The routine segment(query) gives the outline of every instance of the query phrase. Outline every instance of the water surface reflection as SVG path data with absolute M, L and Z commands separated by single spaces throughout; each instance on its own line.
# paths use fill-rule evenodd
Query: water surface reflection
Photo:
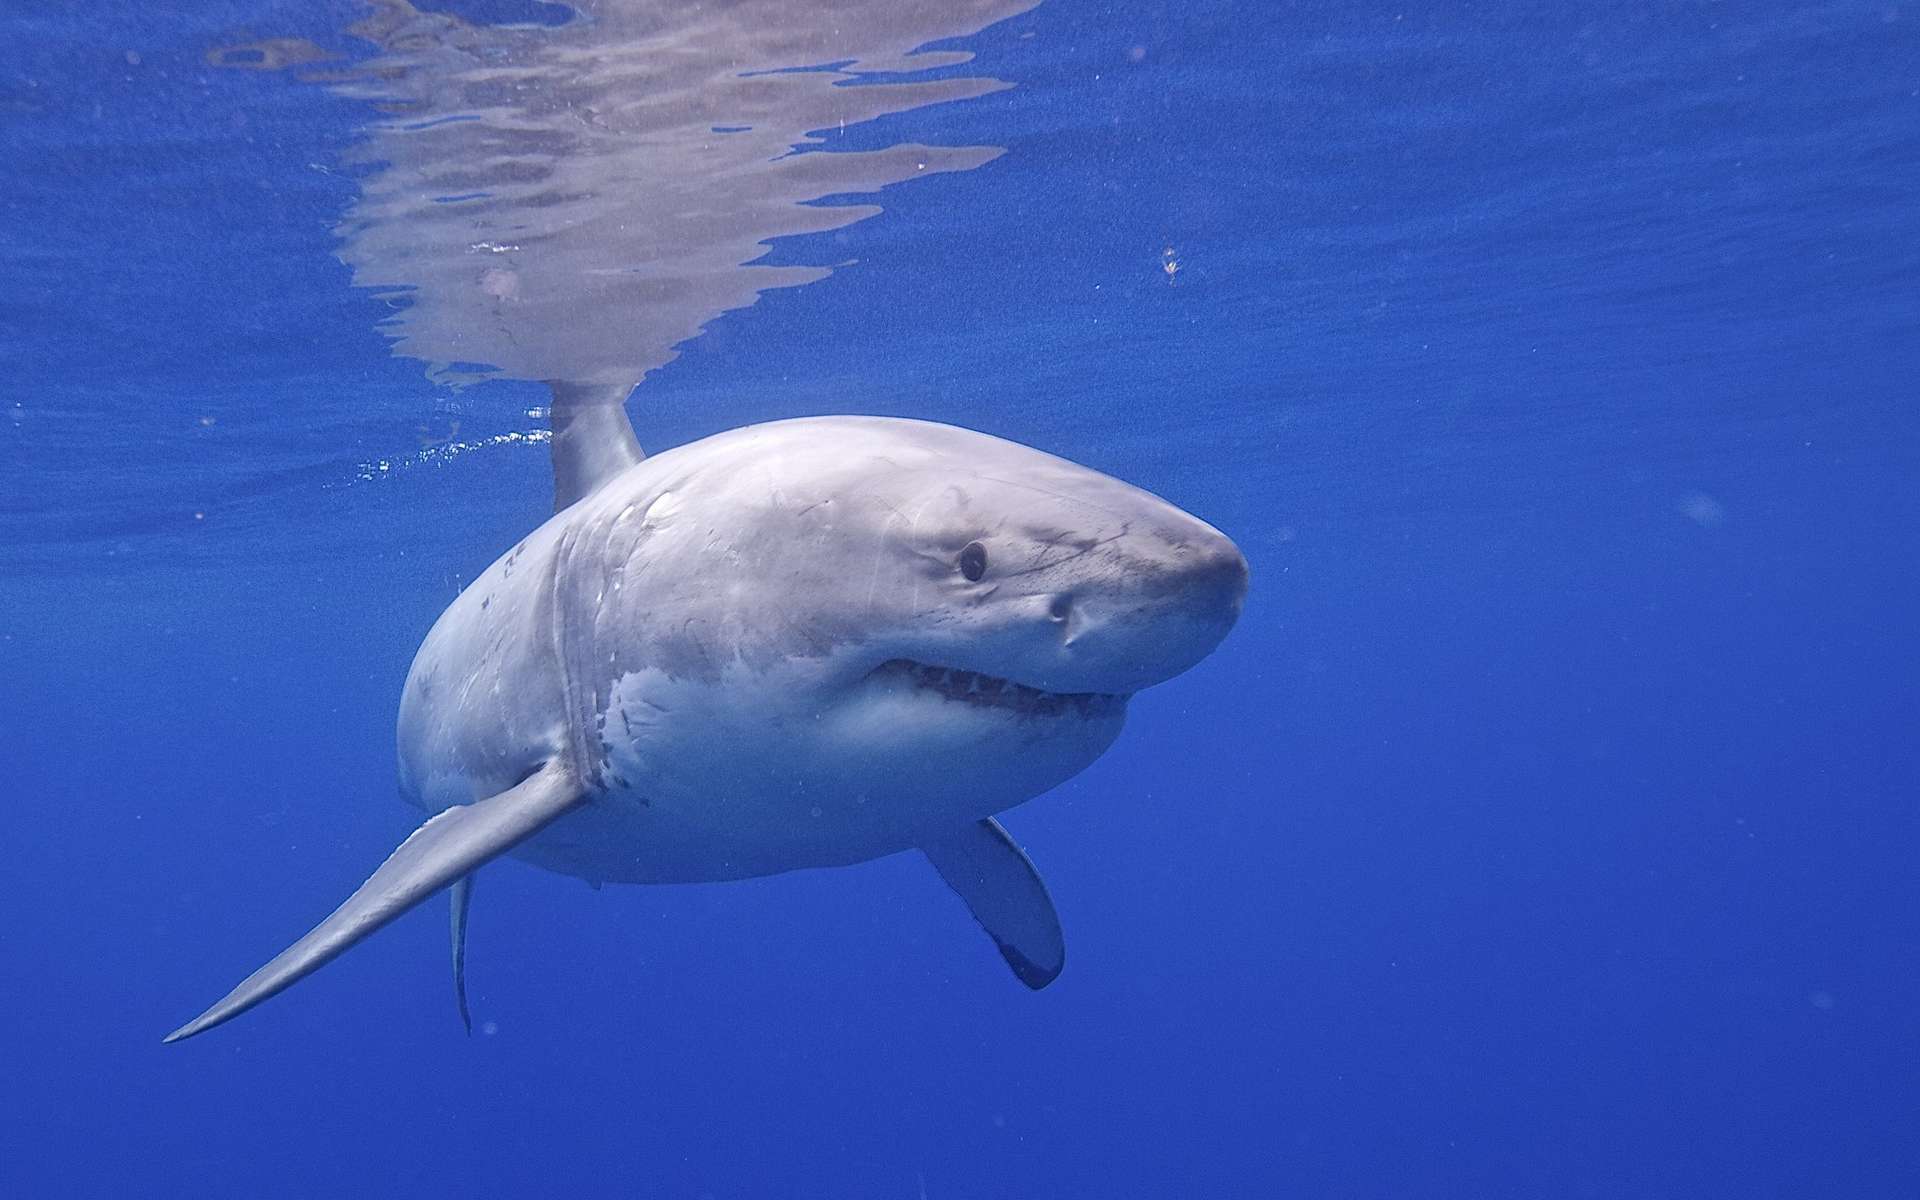
M 339 229 L 356 284 L 402 297 L 387 325 L 397 352 L 425 361 L 435 379 L 457 383 L 493 376 L 550 381 L 563 399 L 617 399 L 720 313 L 752 304 L 761 291 L 819 280 L 829 267 L 752 266 L 771 237 L 836 229 L 876 214 L 877 205 L 812 205 L 823 197 L 870 192 L 919 176 L 975 168 L 1000 154 L 996 147 L 902 144 L 862 151 L 820 151 L 818 134 L 935 103 L 970 99 L 1010 85 L 938 70 L 968 61 L 963 51 L 915 51 L 928 43 L 969 34 L 1033 6 L 1038 0 L 840 0 L 805 4 L 768 0 L 690 5 L 644 0 L 580 0 L 573 19 L 558 27 L 481 25 L 395 0 L 381 0 L 351 31 L 380 49 L 350 71 L 328 70 L 309 48 L 277 42 L 222 48 L 209 58 L 229 66 L 295 66 L 386 113 L 354 153 L 362 192 Z

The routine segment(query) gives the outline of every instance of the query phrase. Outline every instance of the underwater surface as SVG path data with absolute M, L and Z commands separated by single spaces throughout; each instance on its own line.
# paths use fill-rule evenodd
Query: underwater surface
M 0 15 L 0 949 L 0 1191 L 9 1196 L 1898 1197 L 1920 1196 L 1920 569 L 1920 5 L 1901 3 L 1351 5 L 1323 3 L 640 4 L 245 2 L 62 5 L 8 0 Z M 825 412 L 919 416 L 1023 441 L 1150 489 L 1231 534 L 1252 566 L 1240 624 L 1205 663 L 1135 699 L 1118 744 L 1084 773 L 1004 818 L 1046 877 L 1070 947 L 1064 975 L 1044 992 L 1023 989 L 919 855 L 724 884 L 589 888 L 506 858 L 476 888 L 468 960 L 474 1033 L 454 1014 L 444 909 L 429 903 L 252 1014 L 180 1046 L 159 1039 L 331 910 L 419 820 L 395 795 L 394 712 L 414 649 L 459 590 L 551 511 L 543 379 L 639 379 L 628 410 L 649 451 L 753 422 Z M 470 228 L 484 211 L 547 251 Z

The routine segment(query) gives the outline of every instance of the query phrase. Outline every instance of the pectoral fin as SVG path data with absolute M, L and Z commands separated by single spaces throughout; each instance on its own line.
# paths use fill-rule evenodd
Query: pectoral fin
M 525 840 L 581 802 L 585 794 L 562 763 L 554 760 L 513 788 L 476 803 L 446 809 L 418 828 L 344 904 L 313 930 L 252 975 L 204 1013 L 165 1038 L 166 1043 L 181 1040 L 231 1019 L 297 982 L 424 899 Z
M 1026 855 L 996 821 L 989 818 L 921 848 L 943 879 L 958 893 L 1022 982 L 1037 991 L 1053 981 L 1064 967 L 1064 941 L 1058 918 L 1044 884 Z

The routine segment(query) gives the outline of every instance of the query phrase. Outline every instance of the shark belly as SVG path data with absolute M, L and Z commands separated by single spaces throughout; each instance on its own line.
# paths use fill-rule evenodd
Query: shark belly
M 1023 803 L 1070 777 L 1118 736 L 1125 710 L 1084 722 L 1080 736 L 1063 744 L 1058 729 L 1039 719 L 1021 720 L 962 702 L 880 689 L 871 703 L 849 710 L 816 710 L 790 698 L 802 694 L 779 667 L 759 673 L 738 664 L 713 681 L 674 677 L 654 668 L 635 671 L 612 683 L 596 725 L 613 733 L 600 739 L 602 791 L 514 852 L 541 867 L 596 882 L 659 883 L 721 881 L 857 863 L 925 845 L 930 840 Z M 913 754 L 888 753 L 875 731 L 916 731 Z

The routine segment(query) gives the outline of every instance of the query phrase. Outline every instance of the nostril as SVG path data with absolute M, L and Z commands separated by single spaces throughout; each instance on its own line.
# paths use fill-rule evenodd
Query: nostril
M 1053 596 L 1049 606 L 1049 618 L 1057 623 L 1064 623 L 1069 619 L 1072 609 L 1072 597 L 1068 594 L 1063 593 Z

